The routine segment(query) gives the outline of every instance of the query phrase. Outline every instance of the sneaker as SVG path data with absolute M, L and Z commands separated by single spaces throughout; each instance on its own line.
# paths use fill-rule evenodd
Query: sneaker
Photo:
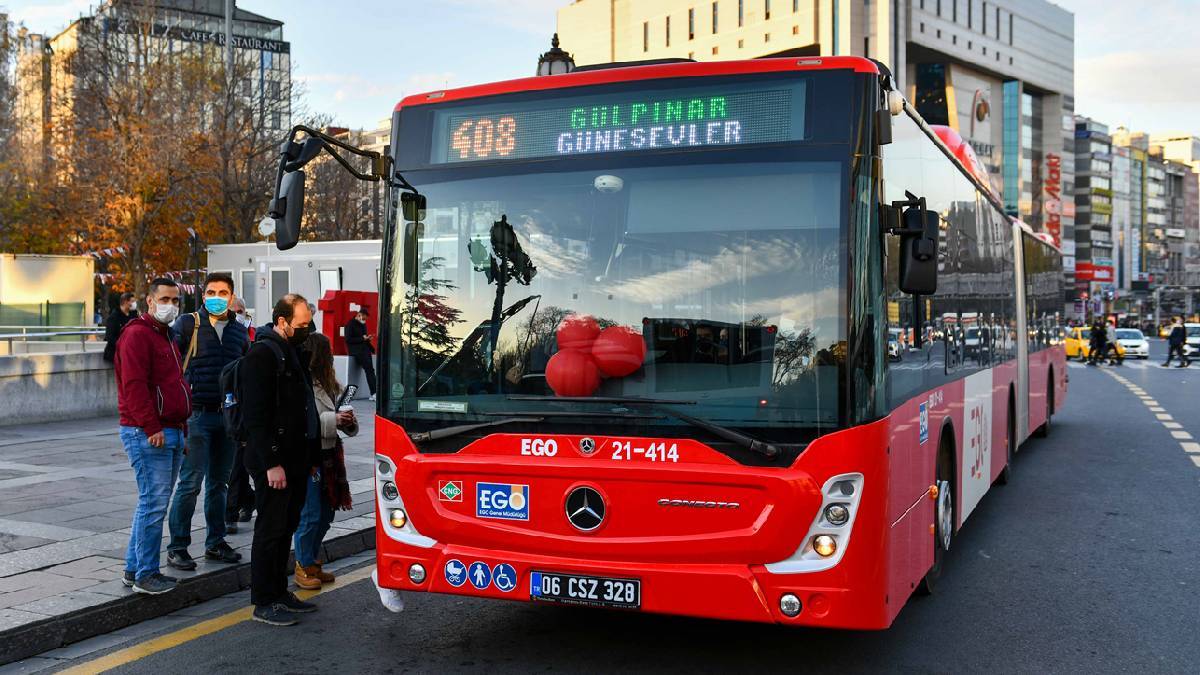
M 239 531 L 239 524 L 235 521 L 225 522 L 226 533 L 231 534 L 237 534 Z
M 223 563 L 234 563 L 238 562 L 242 559 L 242 555 L 234 550 L 225 542 L 221 542 L 215 548 L 205 550 L 205 559 Z
M 283 603 L 274 603 L 269 605 L 255 606 L 252 615 L 253 620 L 275 626 L 292 626 L 299 622 Z
M 282 604 L 287 611 L 295 613 L 305 613 L 317 611 L 318 605 L 300 600 L 294 593 L 288 592 L 277 604 Z
M 195 561 L 185 549 L 180 551 L 169 551 L 167 558 L 168 565 L 176 569 L 184 571 L 190 571 L 195 570 L 197 566 Z
M 130 571 L 125 571 L 121 579 L 122 583 L 125 587 L 133 587 L 135 580 L 135 573 Z M 156 575 L 171 582 L 178 582 L 178 579 L 167 575 L 158 574 Z
M 249 522 L 253 517 L 253 509 L 246 507 L 239 510 L 238 522 Z
M 369 397 L 369 401 L 371 402 L 375 402 L 376 400 L 376 396 L 375 394 L 371 394 Z
M 132 586 L 134 592 L 149 595 L 157 595 L 169 592 L 173 590 L 177 587 L 177 583 L 160 574 L 153 574 L 139 581 L 135 581 Z
M 297 586 L 303 589 L 310 590 L 320 589 L 322 585 L 322 581 L 317 575 L 317 571 L 315 566 L 304 567 L 297 562 L 295 565 L 294 580 Z

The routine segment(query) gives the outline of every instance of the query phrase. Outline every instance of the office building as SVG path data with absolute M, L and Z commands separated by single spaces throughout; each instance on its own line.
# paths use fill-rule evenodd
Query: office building
M 952 125 L 969 142 L 987 168 L 1009 211 L 1040 231 L 1049 232 L 1063 247 L 1070 278 L 1075 254 L 1073 182 L 1075 154 L 1073 80 L 1074 16 L 1046 0 L 662 0 L 654 3 L 631 0 L 578 0 L 559 9 L 557 27 L 562 44 L 579 65 L 667 58 L 726 60 L 781 56 L 853 55 L 878 59 L 892 70 L 910 101 L 929 122 Z M 1074 299 L 1072 283 L 1067 302 Z
M 91 15 L 80 17 L 54 36 L 22 30 L 18 33 L 16 49 L 16 110 L 20 126 L 19 139 L 28 161 L 50 172 L 56 158 L 68 156 L 72 129 L 78 114 L 76 68 L 87 67 L 88 62 L 113 61 L 113 54 L 133 47 L 131 41 L 121 38 L 149 31 L 147 52 L 168 57 L 185 51 L 210 58 L 214 63 L 223 63 L 225 56 L 225 0 L 102 0 Z M 283 23 L 239 8 L 235 9 L 231 30 L 236 73 L 240 76 L 234 87 L 256 128 L 273 131 L 288 129 L 291 123 L 291 89 L 290 44 L 283 40 Z M 129 64 L 137 68 L 137 58 L 130 58 Z M 107 49 L 107 54 L 93 52 Z
M 1075 220 L 1075 281 L 1079 298 L 1107 295 L 1110 300 L 1120 276 L 1114 262 L 1113 199 L 1113 160 L 1110 134 L 1106 125 L 1086 117 L 1075 116 L 1075 180 L 1074 184 Z

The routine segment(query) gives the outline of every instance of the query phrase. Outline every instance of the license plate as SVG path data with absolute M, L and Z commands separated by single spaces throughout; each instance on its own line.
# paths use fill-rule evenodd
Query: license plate
M 640 609 L 640 579 L 615 578 L 533 571 L 530 577 L 530 600 L 565 604 L 632 609 Z

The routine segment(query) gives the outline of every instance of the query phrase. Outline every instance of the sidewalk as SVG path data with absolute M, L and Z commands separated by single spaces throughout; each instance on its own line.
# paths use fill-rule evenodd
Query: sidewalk
M 137 596 L 120 582 L 136 494 L 136 481 L 119 439 L 115 417 L 0 428 L 0 665 L 247 587 L 253 523 L 242 523 L 238 533 L 227 536 L 229 544 L 244 555 L 241 564 L 209 563 L 203 559 L 204 524 L 201 492 L 193 522 L 192 553 L 199 567 L 191 573 L 166 568 L 166 527 L 164 522 L 163 571 L 182 580 L 178 590 L 158 597 Z M 353 554 L 374 546 L 373 408 L 364 402 L 356 406 L 360 427 L 360 435 L 346 441 L 347 470 L 354 501 L 354 510 L 338 513 L 325 541 L 329 559 Z

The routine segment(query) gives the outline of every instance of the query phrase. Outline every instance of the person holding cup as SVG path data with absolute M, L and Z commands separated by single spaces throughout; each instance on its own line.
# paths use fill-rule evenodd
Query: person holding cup
M 339 431 L 348 436 L 358 435 L 358 424 L 352 407 L 346 404 L 340 407 L 336 404 L 342 390 L 334 371 L 330 338 L 315 332 L 308 337 L 305 348 L 310 355 L 310 369 L 313 379 L 313 391 L 320 419 L 320 460 L 309 479 L 306 498 L 294 539 L 295 563 L 295 582 L 302 589 L 316 589 L 335 580 L 334 575 L 323 571 L 318 560 L 322 541 L 332 522 L 336 510 L 350 510 L 352 503 L 345 466 L 344 451 Z

